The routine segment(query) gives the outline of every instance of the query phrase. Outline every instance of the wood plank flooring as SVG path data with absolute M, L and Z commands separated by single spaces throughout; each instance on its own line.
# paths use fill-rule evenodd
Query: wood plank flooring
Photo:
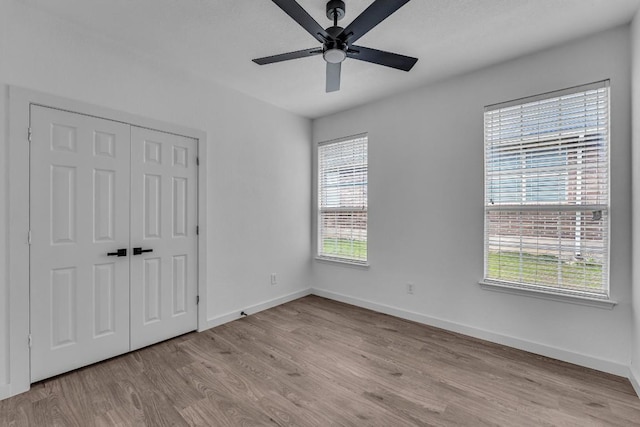
M 488 426 L 640 426 L 640 401 L 626 379 L 317 297 L 309 296 L 202 333 L 191 333 L 178 338 L 35 384 L 29 392 L 0 402 L 0 426 L 6 426 L 310 426 Z

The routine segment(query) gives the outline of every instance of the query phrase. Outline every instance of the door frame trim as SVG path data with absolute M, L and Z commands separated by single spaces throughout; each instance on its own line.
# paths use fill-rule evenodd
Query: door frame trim
M 8 197 L 9 207 L 8 248 L 9 324 L 8 396 L 0 396 L 0 398 L 12 396 L 30 390 L 30 353 L 28 339 L 30 328 L 29 259 L 29 247 L 28 242 L 30 197 L 27 184 L 30 178 L 28 129 L 30 120 L 30 105 L 38 105 L 96 117 L 192 138 L 197 140 L 199 158 L 197 192 L 199 233 L 198 238 L 198 280 L 197 287 L 199 297 L 197 331 L 207 329 L 207 236 L 207 137 L 206 132 L 96 105 L 15 86 L 9 86 Z

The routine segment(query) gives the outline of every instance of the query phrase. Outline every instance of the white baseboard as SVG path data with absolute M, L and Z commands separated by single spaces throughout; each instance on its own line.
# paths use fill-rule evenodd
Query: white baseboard
M 548 357 L 605 372 L 624 377 L 629 377 L 629 367 L 626 365 L 573 352 L 567 350 L 488 331 L 471 326 L 445 320 L 366 300 L 329 291 L 312 288 L 311 293 L 315 295 L 338 301 L 401 318 L 459 333 L 465 335 L 504 345 Z
M 18 384 L 18 385 L 10 383 L 6 383 L 4 384 L 0 384 L 0 400 L 2 400 L 25 392 L 30 389 L 30 384 Z
M 630 369 L 629 370 L 628 377 L 635 391 L 639 398 L 640 398 L 640 374 L 636 374 L 633 365 L 628 368 Z
M 309 288 L 298 291 L 276 298 L 250 306 L 245 306 L 224 314 L 207 319 L 206 327 L 199 329 L 200 332 L 241 318 L 240 314 L 243 310 L 248 315 L 254 314 L 261 311 L 307 296 L 313 292 Z
M 10 385 L 6 384 L 2 384 L 1 386 L 0 384 L 0 400 L 7 398 L 11 396 L 11 390 Z

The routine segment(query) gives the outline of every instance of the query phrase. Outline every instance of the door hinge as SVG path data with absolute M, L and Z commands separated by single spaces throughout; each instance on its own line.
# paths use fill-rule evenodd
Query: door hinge
M 30 349 L 32 346 L 32 336 L 30 333 L 28 336 L 28 345 Z
M 32 140 L 32 130 L 29 126 L 28 131 L 28 141 L 31 142 Z
M 196 297 L 196 305 L 198 305 L 200 300 L 200 298 L 198 294 Z
M 28 245 L 31 245 L 32 239 L 32 233 L 30 229 L 28 232 L 27 241 Z

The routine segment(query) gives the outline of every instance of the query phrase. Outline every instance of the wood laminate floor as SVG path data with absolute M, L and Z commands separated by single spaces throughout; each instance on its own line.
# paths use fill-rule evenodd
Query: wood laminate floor
M 96 425 L 175 426 L 188 425 L 215 426 L 448 426 L 453 425 L 552 426 L 640 426 L 640 401 L 626 379 L 317 297 L 309 296 L 201 333 L 193 333 L 35 384 L 29 392 L 0 402 L 0 426 L 91 426 Z

